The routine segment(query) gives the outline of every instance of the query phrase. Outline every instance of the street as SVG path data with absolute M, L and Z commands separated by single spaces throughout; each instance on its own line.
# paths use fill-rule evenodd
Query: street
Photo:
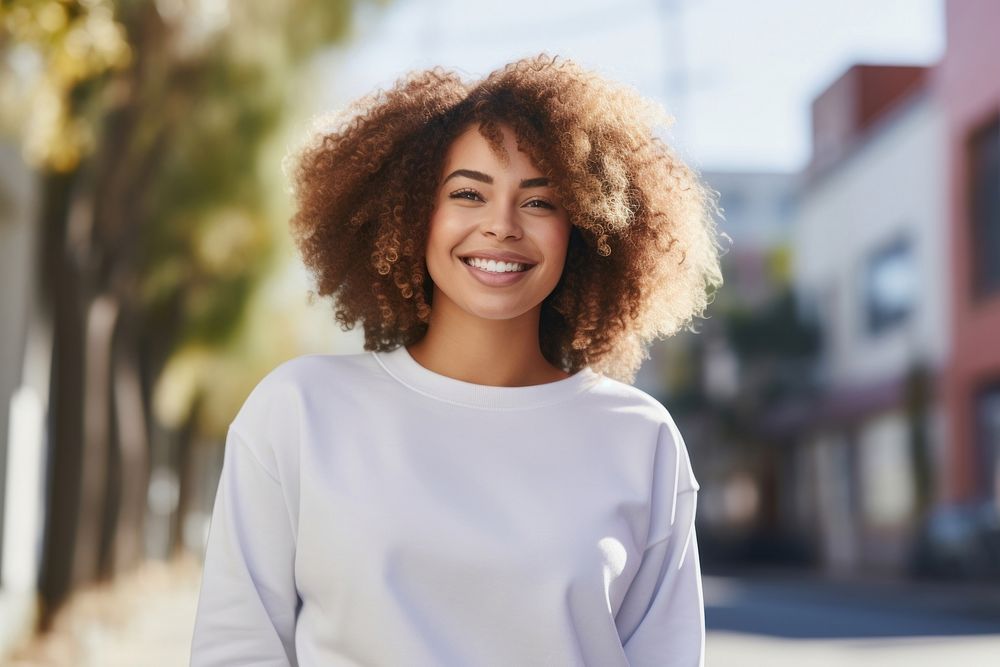
M 711 667 L 779 667 L 804 665 L 819 667 L 848 665 L 852 667 L 905 665 L 911 667 L 960 664 L 964 667 L 993 667 L 1000 664 L 1000 586 L 891 583 L 842 583 L 785 575 L 763 577 L 705 576 L 704 584 L 708 633 L 705 664 Z

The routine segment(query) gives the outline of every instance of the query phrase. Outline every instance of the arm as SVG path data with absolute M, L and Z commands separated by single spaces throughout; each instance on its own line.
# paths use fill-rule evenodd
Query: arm
M 191 667 L 254 665 L 283 666 L 296 665 L 294 637 L 298 599 L 294 579 L 295 536 L 290 512 L 277 475 L 264 466 L 244 438 L 231 427 L 226 442 L 223 467 L 212 516 L 191 651 Z
M 700 667 L 704 661 L 705 624 L 700 566 L 694 525 L 697 491 L 690 489 L 677 494 L 674 518 L 669 535 L 648 545 L 644 552 L 639 569 L 631 584 L 618 617 L 619 629 L 627 659 L 633 667 L 671 666 Z

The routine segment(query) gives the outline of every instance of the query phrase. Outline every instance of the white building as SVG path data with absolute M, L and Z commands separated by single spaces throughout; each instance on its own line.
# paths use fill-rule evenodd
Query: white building
M 36 594 L 43 519 L 42 495 L 44 471 L 43 409 L 42 402 L 48 377 L 25 377 L 25 354 L 32 341 L 26 340 L 36 289 L 33 279 L 36 273 L 35 182 L 32 174 L 22 161 L 16 144 L 0 141 L 0 662 L 14 644 L 32 632 L 37 609 Z
M 916 455 L 907 403 L 907 377 L 918 365 L 928 368 L 932 390 L 948 349 L 948 283 L 944 117 L 924 84 L 926 70 L 906 67 L 854 66 L 814 102 L 815 155 L 798 200 L 793 237 L 793 269 L 796 292 L 804 308 L 816 318 L 824 337 L 821 371 L 825 391 L 814 414 L 810 415 L 799 453 L 796 480 L 803 525 L 814 525 L 820 554 L 831 571 L 850 571 L 861 568 L 896 571 L 903 566 L 921 507 L 920 476 L 935 469 L 934 457 L 940 455 L 941 411 L 936 398 L 932 398 L 926 421 L 930 463 Z

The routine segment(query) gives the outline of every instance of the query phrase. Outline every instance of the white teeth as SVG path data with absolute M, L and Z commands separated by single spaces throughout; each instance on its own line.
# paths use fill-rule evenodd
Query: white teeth
M 509 272 L 518 272 L 523 271 L 527 268 L 524 264 L 507 262 L 499 262 L 495 260 L 489 260 L 473 257 L 471 258 L 466 258 L 465 262 L 470 265 L 483 270 L 496 273 Z

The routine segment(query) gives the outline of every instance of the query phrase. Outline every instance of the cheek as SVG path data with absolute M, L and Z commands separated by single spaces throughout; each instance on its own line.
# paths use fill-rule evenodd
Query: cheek
M 436 285 L 451 262 L 451 255 L 454 245 L 453 234 L 449 234 L 449 227 L 447 219 L 438 215 L 432 215 L 429 224 L 427 236 L 425 256 L 425 266 L 432 281 Z
M 558 259 L 560 264 L 564 262 L 567 253 L 572 227 L 570 223 L 565 221 L 552 230 L 546 240 L 547 254 L 552 257 Z
M 433 257 L 439 257 L 444 253 L 448 253 L 447 240 L 447 224 L 439 215 L 433 215 L 430 220 L 427 234 L 426 251 L 426 255 L 428 260 Z

